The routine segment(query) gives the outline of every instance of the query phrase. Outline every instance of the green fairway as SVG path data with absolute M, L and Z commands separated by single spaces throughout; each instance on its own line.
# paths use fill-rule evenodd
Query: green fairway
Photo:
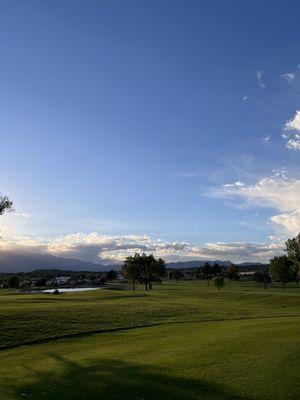
M 0 297 L 1 339 L 0 398 L 10 400 L 22 398 L 39 399 L 168 399 L 299 399 L 300 345 L 300 299 L 299 290 L 292 286 L 284 290 L 275 288 L 265 290 L 253 283 L 230 283 L 220 292 L 202 282 L 180 282 L 157 285 L 149 294 L 143 291 L 107 290 L 63 295 L 19 294 L 2 291 Z M 35 344 L 5 349 L 26 342 Z M 67 336 L 63 339 L 51 340 L 59 336 Z

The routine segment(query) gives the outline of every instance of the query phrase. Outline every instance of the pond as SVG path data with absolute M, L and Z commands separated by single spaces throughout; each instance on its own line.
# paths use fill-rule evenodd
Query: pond
M 89 291 L 94 290 L 98 290 L 102 288 L 100 287 L 92 287 L 68 288 L 61 288 L 60 287 L 53 289 L 49 289 L 41 290 L 40 293 L 54 293 L 57 289 L 59 292 L 60 293 L 76 292 Z

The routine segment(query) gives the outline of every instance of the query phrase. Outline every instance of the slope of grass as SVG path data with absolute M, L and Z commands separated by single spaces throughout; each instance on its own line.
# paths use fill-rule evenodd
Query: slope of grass
M 295 317 L 277 318 L 177 324 L 140 328 L 131 330 L 56 341 L 1 351 L 0 377 L 0 399 L 15 400 L 23 397 L 34 400 L 79 400 L 83 399 L 154 400 L 190 400 L 194 399 L 221 400 L 278 400 L 299 398 L 299 339 L 300 317 Z
M 154 290 L 150 292 L 139 290 L 135 292 L 123 290 L 104 290 L 56 295 L 50 294 L 20 294 L 9 291 L 0 291 L 0 348 L 46 340 L 58 337 L 132 327 L 173 322 L 204 321 L 216 320 L 300 315 L 300 291 L 295 286 L 284 290 L 278 288 L 264 289 L 253 283 L 228 283 L 224 289 L 219 292 L 213 287 L 208 287 L 202 282 L 180 282 L 156 285 Z
M 135 292 L 124 290 L 103 290 L 60 295 L 20 294 L 9 291 L 0 291 L 0 353 L 0 399 L 13 400 L 24 398 L 35 400 L 79 400 L 83 399 L 154 400 L 197 400 L 285 400 L 299 399 L 300 345 L 300 290 L 293 286 L 283 290 L 279 288 L 264 289 L 253 283 L 229 283 L 219 292 L 213 287 L 208 287 L 202 282 L 167 282 L 148 293 L 140 289 Z

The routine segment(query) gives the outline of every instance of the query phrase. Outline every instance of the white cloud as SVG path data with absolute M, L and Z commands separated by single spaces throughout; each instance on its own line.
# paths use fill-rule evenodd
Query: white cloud
M 300 213 L 297 211 L 289 213 L 285 213 L 271 217 L 271 221 L 279 225 L 283 226 L 286 231 L 291 233 L 295 235 L 300 232 Z
M 243 199 L 248 206 L 256 206 L 274 209 L 282 213 L 271 217 L 271 221 L 284 230 L 287 234 L 297 234 L 300 230 L 300 180 L 292 179 L 288 179 L 284 170 L 281 174 L 278 172 L 273 176 L 269 178 L 265 178 L 260 180 L 253 185 L 247 185 L 240 182 L 236 182 L 232 184 L 227 184 L 218 189 L 214 189 L 211 193 L 216 197 L 231 198 L 238 198 Z
M 263 139 L 262 139 L 265 144 L 270 144 L 271 142 L 271 136 L 269 135 L 265 135 L 267 136 L 263 137 Z
M 293 150 L 300 150 L 300 110 L 297 110 L 294 117 L 286 122 L 284 126 L 284 131 L 288 133 L 286 133 L 282 134 L 283 138 L 287 140 L 286 145 L 287 148 Z
M 284 130 L 288 131 L 292 130 L 299 131 L 300 133 L 300 110 L 297 110 L 294 117 L 286 122 L 284 128 Z
M 262 261 L 266 261 L 275 255 L 282 253 L 283 247 L 283 243 L 256 243 L 234 242 L 230 243 L 218 242 L 216 243 L 207 243 L 203 246 L 197 248 L 193 248 L 194 253 L 197 254 L 197 253 L 204 254 L 208 257 L 213 256 L 213 258 L 222 259 L 230 259 L 234 261 L 239 260 L 253 261 L 257 260 Z
M 258 83 L 258 85 L 262 88 L 266 88 L 266 86 L 263 78 L 264 74 L 264 71 L 261 70 L 256 72 L 256 76 Z
M 296 73 L 294 72 L 286 72 L 288 73 L 281 74 L 281 76 L 286 82 L 291 83 L 292 83 L 292 82 L 295 78 L 296 77 Z
M 283 248 L 283 243 L 248 243 L 238 242 L 226 243 L 222 242 L 199 244 L 191 244 L 187 242 L 169 242 L 143 235 L 112 236 L 102 235 L 96 232 L 88 233 L 76 233 L 51 239 L 47 238 L 19 237 L 14 237 L 6 241 L 0 241 L 0 249 L 4 249 L 12 251 L 23 251 L 39 253 L 47 253 L 61 257 L 72 258 L 76 258 L 85 261 L 89 261 L 108 264 L 111 263 L 122 262 L 126 256 L 134 254 L 136 252 L 149 252 L 168 261 L 193 260 L 230 260 L 234 262 L 251 261 L 260 261 L 265 262 L 275 255 L 280 254 Z
M 289 139 L 286 144 L 286 147 L 292 150 L 300 150 L 300 136 L 296 134 L 294 139 Z
M 53 240 L 47 247 L 47 252 L 52 254 L 59 255 L 66 257 L 73 257 L 90 261 L 99 262 L 99 258 L 110 260 L 110 254 L 131 254 L 137 251 L 147 251 L 151 250 L 151 242 L 149 237 L 145 236 L 130 235 L 124 236 L 114 236 L 102 235 L 96 232 L 89 233 L 91 234 L 79 233 L 72 234 L 65 236 L 59 237 Z M 115 260 L 118 257 L 111 257 Z
M 224 183 L 223 188 L 228 188 L 239 187 L 243 187 L 245 184 L 243 182 L 237 181 L 236 182 L 229 184 L 225 184 Z
M 278 242 L 282 243 L 286 240 L 286 236 L 278 234 L 279 235 L 268 235 L 268 239 L 273 242 Z
M 31 214 L 22 212 L 16 212 L 13 214 L 17 217 L 25 218 L 27 219 L 31 218 Z

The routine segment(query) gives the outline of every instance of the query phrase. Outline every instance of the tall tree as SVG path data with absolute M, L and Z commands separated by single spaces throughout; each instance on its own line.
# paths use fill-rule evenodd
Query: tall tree
M 270 285 L 272 281 L 272 280 L 268 272 L 266 271 L 258 271 L 254 273 L 253 278 L 255 281 L 261 283 L 264 287 L 266 289 L 269 283 Z
M 208 286 L 210 285 L 210 282 L 213 276 L 212 270 L 212 266 L 208 263 L 206 263 L 202 268 L 203 280 L 204 278 L 207 282 Z
M 238 266 L 237 266 L 233 264 L 231 266 L 230 265 L 226 271 L 226 276 L 231 280 L 236 280 L 236 281 L 240 279 L 240 276 L 238 272 Z
M 140 257 L 140 283 L 141 283 L 145 285 L 145 290 L 151 289 L 150 285 L 152 280 L 152 266 L 154 263 L 155 258 L 152 254 L 150 255 L 143 253 Z
M 225 281 L 224 277 L 220 275 L 221 276 L 217 276 L 213 279 L 213 283 L 218 290 L 220 290 L 223 286 L 224 288 L 225 282 Z
M 133 256 L 127 256 L 125 260 L 122 267 L 122 275 L 129 281 L 132 286 L 132 289 L 135 290 L 135 288 L 136 282 L 140 280 L 141 274 L 140 261 L 140 257 L 137 253 Z
M 8 281 L 8 284 L 10 288 L 19 288 L 21 284 L 21 279 L 18 275 L 14 275 L 10 277 Z
M 270 261 L 270 265 L 269 270 L 271 275 L 274 280 L 281 283 L 282 284 L 282 288 L 285 288 L 286 283 L 290 281 L 292 278 L 292 273 L 293 263 L 291 259 L 290 259 L 285 255 L 281 256 L 277 256 L 271 259 Z
M 140 257 L 141 274 L 140 278 L 140 282 L 144 284 L 146 290 L 152 289 L 153 282 L 157 282 L 161 280 L 166 274 L 166 266 L 165 261 L 160 258 L 156 259 L 152 254 L 148 255 L 144 253 Z
M 153 282 L 160 282 L 167 274 L 166 265 L 165 261 L 161 258 L 156 259 L 156 258 L 153 257 L 153 259 L 151 263 L 151 271 L 149 284 L 149 288 L 152 289 L 152 286 Z
M 117 271 L 113 270 L 108 270 L 110 271 L 106 272 L 105 277 L 108 281 L 112 282 L 112 281 L 117 279 Z
M 184 276 L 183 271 L 179 269 L 175 269 L 175 270 L 170 271 L 169 275 L 169 279 L 175 280 L 177 281 L 183 278 Z
M 222 273 L 222 267 L 217 263 L 216 263 L 212 266 L 211 270 L 213 275 L 216 276 Z
M 130 281 L 135 290 L 135 283 L 139 281 L 141 283 L 145 285 L 146 290 L 152 289 L 153 282 L 157 282 L 161 280 L 166 274 L 166 266 L 165 261 L 160 258 L 156 259 L 152 254 L 148 255 L 144 253 L 141 255 L 137 253 L 133 256 L 130 256 L 125 259 L 122 269 L 122 273 L 124 277 Z
M 287 253 L 288 258 L 293 262 L 292 272 L 293 278 L 296 282 L 298 287 L 300 276 L 300 232 L 296 237 L 289 239 L 285 242 L 285 249 Z
M 4 214 L 6 212 L 12 212 L 13 210 L 13 202 L 6 196 L 1 195 L 1 192 L 0 194 L 0 216 Z M 1 235 L 0 237 L 1 239 Z

